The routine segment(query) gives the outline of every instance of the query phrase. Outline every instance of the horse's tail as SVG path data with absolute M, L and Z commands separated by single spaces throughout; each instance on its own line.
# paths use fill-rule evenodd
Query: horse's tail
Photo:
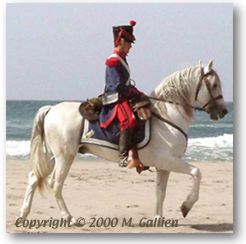
M 44 106 L 39 109 L 34 119 L 32 133 L 31 140 L 30 157 L 32 169 L 34 173 L 38 179 L 38 187 L 41 191 L 42 190 L 44 185 L 44 179 L 49 175 L 51 171 L 49 161 L 50 161 L 47 156 L 46 152 L 44 150 L 44 139 L 45 135 L 44 132 L 44 120 L 47 113 L 48 113 L 52 106 L 48 105 L 49 106 Z

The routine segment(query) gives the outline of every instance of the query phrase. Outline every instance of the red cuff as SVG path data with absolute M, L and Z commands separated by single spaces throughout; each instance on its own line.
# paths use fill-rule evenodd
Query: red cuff
M 131 86 L 129 88 L 129 96 L 133 96 L 137 94 L 145 95 L 143 94 L 145 93 L 143 93 L 136 88 L 137 87 Z

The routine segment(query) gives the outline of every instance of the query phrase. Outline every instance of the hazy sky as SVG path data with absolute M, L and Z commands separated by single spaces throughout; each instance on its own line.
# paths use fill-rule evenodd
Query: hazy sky
M 133 19 L 137 22 L 134 32 L 137 40 L 128 57 L 128 62 L 130 66 L 132 77 L 137 83 L 137 87 L 146 93 L 150 93 L 166 76 L 180 69 L 197 64 L 200 58 L 206 64 L 210 58 L 214 58 L 214 68 L 221 78 L 224 96 L 226 101 L 233 101 L 233 4 L 218 4 L 210 3 L 204 4 L 162 3 L 150 4 L 146 3 L 138 4 L 92 4 L 80 3 L 72 4 L 66 3 L 54 4 L 50 3 L 42 4 L 20 3 L 7 4 L 6 37 L 6 79 L 7 99 L 69 100 L 80 100 L 103 93 L 105 79 L 105 58 L 111 54 L 113 47 L 112 25 L 129 24 L 129 20 Z

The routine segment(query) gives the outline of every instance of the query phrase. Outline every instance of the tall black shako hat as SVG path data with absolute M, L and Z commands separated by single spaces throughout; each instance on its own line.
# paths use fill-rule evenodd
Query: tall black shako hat
M 136 40 L 134 35 L 133 34 L 133 26 L 137 25 L 136 24 L 136 21 L 132 20 L 130 21 L 130 25 L 118 26 L 113 26 L 114 43 L 116 47 L 117 46 L 120 44 L 120 41 L 122 38 L 129 42 L 134 43 L 135 39 Z

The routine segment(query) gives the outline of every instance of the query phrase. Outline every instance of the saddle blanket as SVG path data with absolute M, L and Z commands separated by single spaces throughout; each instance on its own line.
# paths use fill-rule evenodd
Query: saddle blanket
M 82 144 L 90 144 L 104 146 L 109 148 L 118 150 L 120 130 L 117 122 L 113 122 L 108 128 L 104 129 L 100 127 L 99 122 L 98 120 L 94 121 L 89 121 L 85 119 L 84 122 L 84 128 L 82 133 L 81 140 L 80 140 Z M 136 130 L 136 134 L 135 135 L 137 139 L 137 148 L 140 149 L 144 147 L 149 143 L 150 139 L 150 120 L 146 120 L 148 121 L 140 121 Z

